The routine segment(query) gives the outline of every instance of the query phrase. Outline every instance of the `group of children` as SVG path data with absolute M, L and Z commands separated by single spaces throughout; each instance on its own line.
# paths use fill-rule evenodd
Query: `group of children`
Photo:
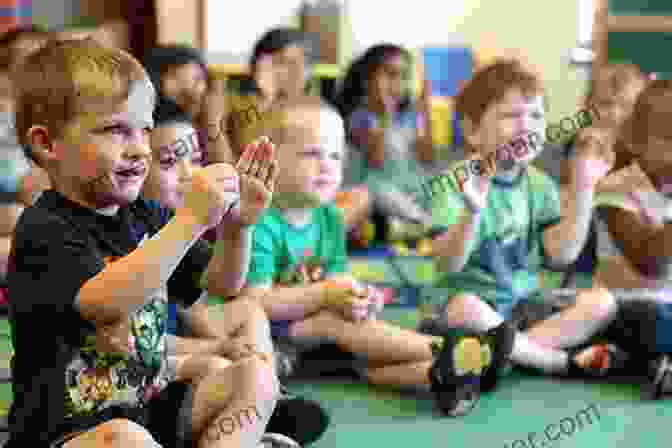
M 15 353 L 12 363 L 13 401 L 9 417 L 11 436 L 7 447 L 194 446 L 295 446 L 285 422 L 272 424 L 280 402 L 282 347 L 290 347 L 296 356 L 331 346 L 350 358 L 357 375 L 373 384 L 433 390 L 440 410 L 451 416 L 467 415 L 513 363 L 557 375 L 604 376 L 626 366 L 650 368 L 649 388 L 658 395 L 666 382 L 672 341 L 665 327 L 672 316 L 665 294 L 653 297 L 643 290 L 667 291 L 670 201 L 664 194 L 672 163 L 664 148 L 672 87 L 669 81 L 651 81 L 630 67 L 614 67 L 613 76 L 597 81 L 589 99 L 608 120 L 580 131 L 571 146 L 560 187 L 532 164 L 536 151 L 500 162 L 494 171 L 449 185 L 429 203 L 419 201 L 424 163 L 433 160 L 427 91 L 415 102 L 405 86 L 411 60 L 406 50 L 389 44 L 373 47 L 351 65 L 335 107 L 305 93 L 309 67 L 302 34 L 280 28 L 264 35 L 254 48 L 251 65 L 254 82 L 244 93 L 271 119 L 209 135 L 210 124 L 226 122 L 235 112 L 221 85 L 208 78 L 207 67 L 196 50 L 178 46 L 153 49 L 139 62 L 126 52 L 91 41 L 41 41 L 11 64 L 11 105 L 18 141 L 30 158 L 25 171 L 42 180 L 39 187 L 13 187 L 28 192 L 7 233 L 10 320 Z M 403 329 L 376 318 L 384 306 L 380 291 L 351 277 L 347 264 L 346 231 L 374 209 L 420 223 L 435 235 L 431 249 L 439 276 L 440 314 L 420 332 Z M 519 62 L 504 60 L 478 70 L 455 99 L 469 159 L 486 159 L 502 145 L 529 133 L 544 136 L 546 104 L 540 79 Z M 568 301 L 547 300 L 538 279 L 541 269 L 567 270 L 589 246 L 592 228 L 600 246 L 611 245 L 592 289 L 580 290 Z M 168 304 L 174 304 L 190 335 L 168 335 Z M 208 315 L 207 296 L 225 298 L 219 318 Z M 361 174 L 343 190 L 345 167 L 359 162 Z

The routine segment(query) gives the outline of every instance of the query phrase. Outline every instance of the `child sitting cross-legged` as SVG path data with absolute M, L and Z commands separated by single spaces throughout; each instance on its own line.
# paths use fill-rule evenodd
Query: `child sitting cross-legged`
M 486 333 L 495 339 L 495 368 L 488 370 L 481 384 L 481 391 L 492 390 L 507 358 L 520 365 L 556 374 L 605 374 L 620 358 L 615 347 L 604 345 L 591 346 L 582 350 L 574 349 L 610 323 L 617 308 L 613 300 L 593 292 L 581 293 L 570 307 L 542 300 L 538 276 L 543 268 L 562 269 L 572 263 L 584 245 L 591 217 L 595 187 L 612 166 L 614 157 L 604 136 L 588 128 L 578 137 L 570 184 L 571 196 L 561 208 L 557 187 L 550 178 L 530 165 L 538 153 L 538 147 L 506 152 L 497 162 L 496 168 L 473 174 L 461 186 L 452 178 L 434 198 L 433 215 L 435 230 L 440 234 L 433 242 L 433 252 L 440 277 L 436 285 L 444 301 L 438 325 L 453 328 L 465 328 Z M 456 100 L 457 113 L 462 117 L 465 142 L 474 159 L 487 159 L 502 146 L 531 133 L 544 136 L 545 114 L 542 86 L 534 74 L 517 62 L 502 60 L 482 69 L 466 85 Z
M 258 303 L 241 296 L 218 305 L 218 313 L 214 315 L 208 310 L 207 295 L 203 296 L 189 308 L 179 306 L 179 299 L 175 300 L 179 329 L 175 338 L 177 354 L 207 354 L 235 361 L 250 350 L 245 347 L 254 347 L 263 353 L 273 353 L 269 324 L 265 313 Z M 154 129 L 151 136 L 153 159 L 142 193 L 142 198 L 156 201 L 162 205 L 167 214 L 182 207 L 182 187 L 190 182 L 200 163 L 201 157 L 197 133 L 192 124 L 189 116 L 170 103 L 162 102 L 154 111 Z M 282 394 L 266 428 L 269 432 L 282 434 L 291 438 L 301 445 L 310 444 L 319 438 L 327 428 L 329 419 L 318 403 L 299 397 Z M 236 167 L 239 172 L 241 190 L 256 206 L 257 213 L 267 205 L 263 202 L 258 202 L 255 196 L 257 192 L 263 192 L 263 186 L 252 173 L 253 168 L 264 158 L 263 154 L 274 150 L 266 138 L 262 137 L 247 147 Z M 232 276 L 230 289 L 211 291 L 225 298 L 238 295 L 237 279 Z M 225 237 L 219 240 L 215 247 L 230 249 Z M 266 180 L 270 188 L 274 183 L 275 169 Z M 254 214 L 248 211 L 246 219 L 254 219 Z M 248 261 L 244 260 L 243 265 L 248 266 Z M 267 433 L 266 440 L 272 439 Z
M 672 152 L 669 147 L 672 137 L 669 124 L 672 117 L 672 82 L 668 80 L 656 80 L 649 83 L 639 96 L 629 119 L 622 124 L 615 146 L 617 152 L 623 154 L 628 163 L 611 173 L 598 185 L 597 238 L 598 265 L 595 276 L 595 293 L 601 295 L 607 300 L 616 300 L 619 308 L 618 316 L 607 330 L 605 337 L 620 346 L 630 354 L 633 373 L 650 375 L 644 384 L 643 395 L 647 398 L 657 398 L 672 391 L 672 330 L 672 297 L 670 293 L 672 284 Z
M 7 447 L 82 447 L 177 446 L 176 427 L 186 418 L 190 429 L 186 437 L 201 447 L 254 447 L 259 443 L 276 402 L 278 384 L 270 354 L 249 349 L 235 365 L 205 354 L 178 355 L 166 335 L 168 297 L 180 300 L 186 308 L 204 294 L 193 278 L 203 276 L 206 287 L 214 292 L 235 290 L 247 268 L 249 233 L 246 226 L 271 198 L 266 182 L 273 165 L 270 151 L 244 163 L 254 167 L 258 197 L 250 204 L 239 190 L 239 174 L 231 164 L 214 164 L 196 172 L 184 185 L 181 205 L 171 217 L 139 197 L 152 160 L 149 143 L 156 94 L 141 65 L 125 51 L 102 46 L 89 39 L 78 41 L 51 42 L 27 58 L 15 77 L 17 130 L 22 143 L 29 143 L 35 160 L 48 172 L 53 188 L 45 192 L 35 204 L 25 210 L 17 225 L 9 270 L 10 322 L 15 353 L 12 364 L 14 400 L 9 414 L 10 436 Z M 228 237 L 210 257 L 200 238 L 210 227 Z M 170 392 L 176 382 L 191 382 L 195 388 L 190 404 Z
M 489 364 L 489 347 L 468 336 L 451 339 L 421 335 L 376 319 L 375 315 L 382 307 L 381 297 L 376 289 L 359 284 L 348 273 L 343 217 L 331 202 L 341 183 L 345 138 L 343 121 L 336 111 L 316 101 L 300 101 L 280 106 L 284 114 L 272 123 L 270 134 L 277 145 L 279 172 L 273 205 L 255 226 L 251 262 L 245 293 L 258 299 L 270 317 L 273 338 L 277 342 L 301 351 L 336 345 L 343 353 L 356 356 L 363 363 L 361 372 L 372 384 L 426 388 L 435 382 L 430 378 L 442 377 L 448 385 L 439 392 L 446 395 L 452 404 L 447 410 L 450 415 L 459 415 L 472 380 Z M 443 349 L 435 363 L 432 343 L 442 344 Z

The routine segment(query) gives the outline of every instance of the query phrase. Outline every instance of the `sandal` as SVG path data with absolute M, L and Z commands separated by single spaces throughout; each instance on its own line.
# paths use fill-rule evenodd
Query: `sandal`
M 509 370 L 511 365 L 510 358 L 513 351 L 516 333 L 516 329 L 506 322 L 488 332 L 487 338 L 493 354 L 491 366 L 487 369 L 481 383 L 481 391 L 485 392 L 489 392 L 495 389 L 497 382 L 503 371 Z
M 642 385 L 641 395 L 643 400 L 656 400 L 662 398 L 663 395 L 672 391 L 672 362 L 670 359 L 669 355 L 661 355 L 660 357 L 652 361 L 649 367 L 649 372 L 648 379 L 650 380 Z
M 438 407 L 443 414 L 453 417 L 468 415 L 475 407 L 480 397 L 480 386 L 481 378 L 490 365 L 492 358 L 491 348 L 480 335 L 468 334 L 460 337 L 449 335 L 443 337 L 442 344 L 433 344 L 432 349 L 437 356 L 428 373 L 432 391 L 435 395 Z

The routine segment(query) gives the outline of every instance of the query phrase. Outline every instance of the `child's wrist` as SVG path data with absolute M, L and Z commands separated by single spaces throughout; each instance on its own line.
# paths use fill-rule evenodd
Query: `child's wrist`
M 200 237 L 207 232 L 208 226 L 200 222 L 193 216 L 187 213 L 180 213 L 178 209 L 175 214 L 174 221 L 177 224 L 183 227 L 193 234 L 194 237 Z

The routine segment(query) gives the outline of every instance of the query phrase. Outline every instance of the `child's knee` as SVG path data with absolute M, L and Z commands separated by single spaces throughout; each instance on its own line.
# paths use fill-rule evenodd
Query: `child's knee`
M 603 320 L 611 318 L 616 314 L 618 307 L 615 297 L 605 288 L 594 288 L 596 289 L 587 290 L 579 293 L 576 300 L 576 307 L 580 307 L 585 310 L 586 315 L 593 320 Z
M 450 327 L 457 327 L 462 326 L 466 323 L 478 318 L 480 311 L 485 304 L 482 301 L 478 296 L 471 294 L 460 294 L 448 300 L 449 301 L 444 312 L 444 318 Z
M 241 297 L 233 302 L 236 307 L 235 312 L 239 313 L 243 319 L 248 322 L 259 323 L 268 322 L 268 318 L 266 313 L 259 302 L 251 298 Z
M 246 370 L 245 375 L 252 380 L 252 386 L 256 400 L 264 402 L 274 402 L 277 398 L 280 392 L 278 379 L 276 373 L 273 363 L 256 357 L 252 357 L 243 361 L 241 367 Z
M 119 419 L 113 419 L 101 425 L 96 429 L 95 434 L 96 446 L 111 448 L 134 446 L 146 446 L 150 447 L 157 446 L 156 442 L 146 428 L 130 420 L 118 418 Z

